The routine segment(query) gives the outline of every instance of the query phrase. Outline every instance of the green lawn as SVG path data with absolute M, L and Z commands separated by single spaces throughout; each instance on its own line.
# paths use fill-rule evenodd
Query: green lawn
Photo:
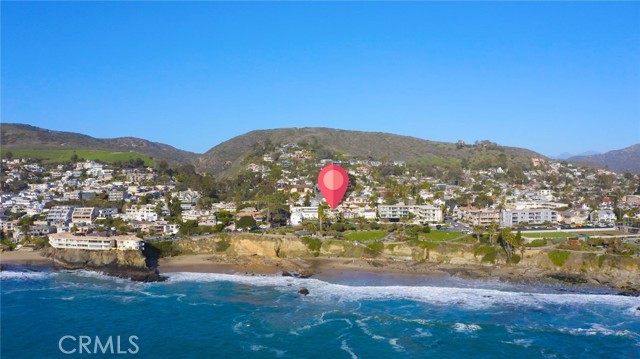
M 357 232 L 352 232 L 344 235 L 345 238 L 350 240 L 361 241 L 379 240 L 385 237 L 386 233 L 382 231 L 361 231 Z
M 145 155 L 135 152 L 118 152 L 98 150 L 75 150 L 69 149 L 57 150 L 35 149 L 2 149 L 2 158 L 9 151 L 13 154 L 13 158 L 23 158 L 40 159 L 48 163 L 59 163 L 69 161 L 72 155 L 75 154 L 80 158 L 105 162 L 127 161 L 127 160 L 139 158 L 143 160 L 147 166 L 155 166 L 155 161 Z
M 582 235 L 591 236 L 614 235 L 619 235 L 624 233 L 613 230 L 610 231 L 597 231 L 591 232 L 587 231 L 583 232 L 551 232 L 547 233 L 533 232 L 530 233 L 526 232 L 522 232 L 522 237 L 535 238 L 561 238 L 576 237 Z
M 436 241 L 443 241 L 450 240 L 461 237 L 467 235 L 463 232 L 448 231 L 436 230 L 432 230 L 431 232 L 426 234 L 425 237 L 428 239 Z

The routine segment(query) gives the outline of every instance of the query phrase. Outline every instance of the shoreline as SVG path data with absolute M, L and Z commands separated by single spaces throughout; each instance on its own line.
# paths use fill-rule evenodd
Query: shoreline
M 371 282 L 400 283 L 417 286 L 421 280 L 456 278 L 473 281 L 495 280 L 511 284 L 528 285 L 550 285 L 576 289 L 599 290 L 609 290 L 622 295 L 639 296 L 640 292 L 629 287 L 620 287 L 609 281 L 603 281 L 596 277 L 562 272 L 553 272 L 542 269 L 508 266 L 460 265 L 378 259 L 325 257 L 297 258 L 273 258 L 258 255 L 231 257 L 225 255 L 207 254 L 193 254 L 159 258 L 157 269 L 160 275 L 179 272 L 235 274 L 242 275 L 275 275 L 312 276 L 323 280 L 340 281 L 359 276 L 366 276 Z M 0 266 L 3 271 L 9 266 L 39 267 L 57 269 L 54 261 L 42 255 L 42 251 L 19 250 L 0 253 Z
M 11 265 L 42 267 L 54 267 L 54 264 L 52 260 L 41 255 L 42 251 L 38 250 L 17 250 L 13 251 L 8 251 L 0 252 L 0 265 L 4 266 L 7 265 Z

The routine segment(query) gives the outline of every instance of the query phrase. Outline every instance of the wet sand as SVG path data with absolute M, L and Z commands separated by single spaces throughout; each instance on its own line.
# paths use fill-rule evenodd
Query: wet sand
M 6 251 L 0 253 L 0 264 L 5 265 L 35 266 L 50 266 L 53 264 L 50 259 L 42 256 L 40 251 L 22 250 L 15 251 Z

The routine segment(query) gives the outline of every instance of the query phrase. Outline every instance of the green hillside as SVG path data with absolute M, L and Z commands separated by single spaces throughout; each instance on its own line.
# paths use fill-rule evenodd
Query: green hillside
M 2 158 L 6 158 L 9 151 L 14 158 L 29 158 L 42 160 L 47 163 L 60 163 L 69 161 L 74 154 L 83 159 L 100 161 L 109 163 L 132 160 L 139 158 L 143 160 L 147 166 L 155 166 L 155 161 L 148 156 L 135 152 L 119 152 L 96 150 L 55 150 L 33 149 L 2 149 L 0 152 Z
M 532 157 L 545 157 L 535 152 L 519 148 L 501 146 L 487 141 L 483 141 L 475 144 L 461 144 L 430 141 L 413 137 L 386 133 L 343 130 L 324 128 L 283 128 L 285 129 L 262 130 L 253 131 L 231 139 L 214 147 L 197 159 L 197 168 L 201 171 L 223 175 L 227 172 L 235 170 L 244 159 L 274 144 L 292 143 L 314 148 L 321 148 L 323 153 L 341 153 L 358 158 L 394 161 L 404 161 L 409 165 L 418 167 L 439 166 L 450 166 L 464 164 L 468 166 L 499 165 L 505 166 L 515 163 L 529 165 Z
M 106 139 L 101 139 L 81 134 L 61 131 L 54 131 L 23 124 L 4 124 L 0 124 L 1 144 L 3 150 L 28 150 L 96 151 L 101 152 L 100 156 L 129 159 L 129 152 L 138 153 L 133 158 L 145 156 L 150 159 L 159 160 L 165 160 L 170 163 L 177 164 L 191 163 L 198 155 L 194 153 L 177 149 L 168 145 L 131 137 L 126 137 Z M 48 158 L 59 158 L 53 153 L 44 151 L 45 155 L 35 154 L 31 157 L 38 158 L 43 155 Z M 87 153 L 87 156 L 81 156 L 78 152 L 79 157 L 88 158 L 95 154 Z M 66 152 L 60 152 L 59 156 L 68 157 Z M 108 155 L 104 153 L 111 153 L 114 155 Z

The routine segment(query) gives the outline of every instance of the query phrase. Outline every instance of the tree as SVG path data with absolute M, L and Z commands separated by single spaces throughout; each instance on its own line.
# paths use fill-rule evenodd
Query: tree
M 229 225 L 230 224 L 232 220 L 232 216 L 230 212 L 228 211 L 222 210 L 218 212 L 217 212 L 216 216 L 217 220 L 225 226 Z
M 522 238 L 521 237 L 521 233 L 519 232 L 515 235 L 509 228 L 505 228 L 500 231 L 499 240 L 501 246 L 504 250 L 507 256 L 508 261 L 511 262 L 516 248 L 520 243 Z
M 189 220 L 187 221 L 182 223 L 180 227 L 179 233 L 185 235 L 190 235 L 193 230 L 198 227 L 198 225 L 197 221 L 193 220 Z
M 7 151 L 5 154 L 6 159 L 11 160 L 13 157 L 13 153 L 11 151 Z
M 492 221 L 489 226 L 488 225 L 487 231 L 489 235 L 489 244 L 492 245 L 493 245 L 493 235 L 497 232 L 498 226 L 496 222 L 494 221 Z
M 71 162 L 75 162 L 74 163 L 78 161 L 78 159 L 79 159 L 77 154 L 75 152 L 70 158 Z
M 170 213 L 171 218 L 175 220 L 179 219 L 181 215 L 182 211 L 180 200 L 176 197 L 171 200 Z
M 477 226 L 473 226 L 473 232 L 476 236 L 479 243 L 480 240 L 480 236 L 484 233 L 485 229 L 483 226 L 475 225 Z
M 236 225 L 237 227 L 242 228 L 251 228 L 256 226 L 256 220 L 251 216 L 242 216 L 237 220 Z

